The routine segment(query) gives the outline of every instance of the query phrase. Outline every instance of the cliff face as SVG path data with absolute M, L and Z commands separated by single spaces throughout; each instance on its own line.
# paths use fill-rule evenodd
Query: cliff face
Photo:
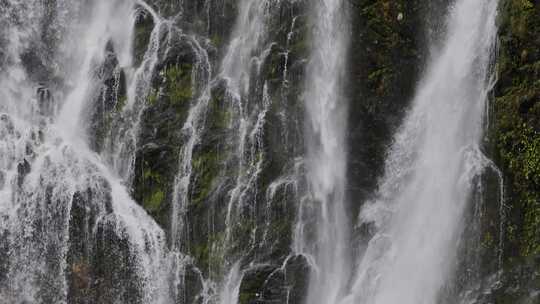
M 0 292 L 19 300 L 17 292 L 34 283 L 27 261 L 36 256 L 43 269 L 38 278 L 36 297 L 47 302 L 88 303 L 143 303 L 149 288 L 173 303 L 228 303 L 253 304 L 272 303 L 305 304 L 311 275 L 317 272 L 312 256 L 300 254 L 295 240 L 301 232 L 308 240 L 314 239 L 319 222 L 300 212 L 300 204 L 313 213 L 320 211 L 306 180 L 307 163 L 306 71 L 315 49 L 312 34 L 317 28 L 311 0 L 149 0 L 142 2 L 119 1 L 119 9 L 129 7 L 135 13 L 131 61 L 126 65 L 125 55 L 112 37 L 89 61 L 88 94 L 83 127 L 92 157 L 86 161 L 66 145 L 54 160 L 35 161 L 42 152 L 62 142 L 48 143 L 48 127 L 54 120 L 54 98 L 71 91 L 73 84 L 59 72 L 63 19 L 77 19 L 93 1 L 81 1 L 81 8 L 59 0 L 35 1 L 28 5 L 8 0 L 0 2 L 1 26 L 31 27 L 27 35 L 36 41 L 21 46 L 19 59 L 4 51 L 11 38 L 0 28 L 0 76 L 4 77 L 2 68 L 20 64 L 16 73 L 28 74 L 27 83 L 38 84 L 39 121 L 32 129 L 27 143 L 0 99 L 0 142 L 11 140 L 5 156 L 0 155 L 0 192 L 12 186 L 14 199 L 23 206 L 14 213 L 29 231 L 0 225 Z M 482 151 L 492 160 L 480 178 L 463 222 L 465 234 L 459 241 L 456 272 L 440 295 L 440 303 L 511 304 L 537 304 L 540 296 L 540 0 L 499 0 L 499 40 L 493 70 L 497 78 L 491 93 Z M 404 121 L 432 55 L 445 35 L 444 16 L 451 4 L 451 0 L 344 0 L 350 39 L 343 87 L 348 104 L 346 142 L 347 163 L 345 201 L 351 234 L 346 240 L 350 256 L 360 256 L 375 227 L 355 224 L 362 206 L 377 194 L 394 135 Z M 115 208 L 118 195 L 141 210 L 125 227 Z M 34 189 L 24 183 L 33 169 L 44 175 Z M 163 281 L 147 283 L 162 274 L 155 266 L 173 269 Z M 100 173 L 106 165 L 122 182 Z M 23 22 L 27 9 L 36 13 L 29 25 Z M 11 290 L 13 277 L 23 283 Z M 69 184 L 80 176 L 76 186 Z
M 377 179 L 381 176 L 388 146 L 392 136 L 400 124 L 418 85 L 419 79 L 429 57 L 428 42 L 439 35 L 443 27 L 442 18 L 437 12 L 443 12 L 448 0 L 432 1 L 428 4 L 418 1 L 359 1 L 352 1 L 352 37 L 349 62 L 349 71 L 348 96 L 350 100 L 348 143 L 350 160 L 349 175 L 349 193 L 355 211 L 364 199 L 370 197 L 377 185 Z
M 527 0 L 507 0 L 501 2 L 499 21 L 500 32 L 499 51 L 497 61 L 497 72 L 498 78 L 494 90 L 490 114 L 489 141 L 494 160 L 503 172 L 505 189 L 505 204 L 503 212 L 504 248 L 503 254 L 505 275 L 503 281 L 506 288 L 499 288 L 496 292 L 501 303 L 526 303 L 530 294 L 537 292 L 540 285 L 540 164 L 539 160 L 540 152 L 540 115 L 540 39 L 538 33 L 540 29 L 540 2 Z
M 508 213 L 507 233 L 508 257 L 530 257 L 540 255 L 540 205 L 539 201 L 540 171 L 539 158 L 540 152 L 539 139 L 540 123 L 539 118 L 540 84 L 538 80 L 540 71 L 540 40 L 537 34 L 540 27 L 540 4 L 536 1 L 504 1 L 501 6 L 500 27 L 500 48 L 497 68 L 499 77 L 495 89 L 494 96 L 491 133 L 497 163 L 501 165 L 506 177 Z
M 485 202 L 477 211 L 471 210 L 466 234 L 480 236 L 480 239 L 465 237 L 462 254 L 470 257 L 460 259 L 462 274 L 456 277 L 457 290 L 483 290 L 487 295 L 475 297 L 479 304 L 491 301 L 497 303 L 532 303 L 539 298 L 534 295 L 540 283 L 539 244 L 540 231 L 539 222 L 539 201 L 538 131 L 539 71 L 540 41 L 538 37 L 540 14 L 539 1 L 504 0 L 499 5 L 499 42 L 497 55 L 494 59 L 496 82 L 491 96 L 487 119 L 489 124 L 484 147 L 501 172 L 488 169 L 484 176 L 485 188 L 481 196 Z M 411 1 L 356 1 L 353 6 L 355 13 L 350 65 L 351 72 L 350 96 L 351 100 L 350 123 L 350 166 L 349 179 L 350 195 L 357 203 L 370 196 L 380 174 L 391 135 L 399 124 L 417 87 L 417 82 L 429 57 L 429 50 L 425 49 L 426 43 L 440 36 L 443 18 L 433 13 L 443 11 L 449 1 L 435 1 L 428 5 Z M 503 206 L 499 193 L 503 192 Z M 361 228 L 357 236 L 366 232 Z M 352 209 L 359 208 L 353 204 Z
M 212 84 L 201 135 L 193 151 L 187 205 L 180 216 L 186 219 L 182 232 L 187 252 L 194 258 L 194 264 L 208 276 L 217 276 L 223 269 L 224 258 L 245 254 L 239 249 L 250 244 L 245 242 L 259 221 L 269 225 L 273 240 L 247 255 L 275 265 L 252 270 L 243 284 L 240 302 L 247 303 L 264 290 L 268 279 L 289 254 L 295 215 L 294 201 L 301 196 L 302 184 L 273 188 L 278 179 L 295 174 L 293 160 L 303 154 L 301 93 L 303 72 L 309 44 L 307 9 L 302 1 L 282 1 L 268 12 L 273 20 L 267 39 L 268 54 L 263 58 L 259 70 L 250 74 L 250 81 L 256 84 L 244 98 L 256 104 L 267 98 L 269 109 L 260 147 L 254 150 L 263 161 L 256 181 L 258 192 L 248 194 L 255 203 L 252 210 L 240 211 L 254 216 L 249 219 L 241 215 L 234 233 L 235 243 L 227 248 L 223 247 L 226 224 L 224 207 L 231 198 L 228 193 L 238 177 L 231 158 L 236 148 L 230 145 L 237 127 L 233 122 L 237 116 L 223 85 Z M 504 174 L 504 206 L 502 210 L 496 193 L 500 191 L 495 171 L 486 174 L 488 202 L 482 207 L 484 216 L 479 222 L 481 243 L 474 251 L 484 287 L 489 289 L 493 275 L 499 271 L 499 257 L 503 256 L 503 286 L 493 291 L 494 301 L 519 301 L 537 278 L 540 228 L 538 197 L 539 190 L 538 109 L 539 37 L 539 3 L 527 0 L 505 0 L 500 5 L 500 35 L 499 54 L 496 60 L 498 80 L 492 98 L 486 147 Z M 358 1 L 350 2 L 352 30 L 347 89 L 350 101 L 348 143 L 349 164 L 348 183 L 349 209 L 356 215 L 362 203 L 373 194 L 382 171 L 387 148 L 408 107 L 430 52 L 425 46 L 441 35 L 443 16 L 433 13 L 443 11 L 449 1 L 435 1 L 427 5 L 420 1 Z M 178 24 L 183 32 L 172 38 L 178 40 L 158 64 L 147 106 L 142 115 L 140 146 L 136 161 L 133 189 L 135 197 L 166 230 L 170 226 L 177 167 L 188 139 L 183 133 L 190 109 L 203 92 L 195 84 L 198 55 L 182 34 L 194 35 L 208 55 L 209 71 L 213 77 L 220 73 L 220 63 L 225 55 L 234 27 L 238 6 L 234 1 L 185 1 L 182 8 L 170 3 L 155 1 L 154 6 L 162 15 L 173 15 L 181 10 L 186 17 Z M 137 29 L 137 40 L 143 50 L 153 25 L 151 18 L 142 13 Z M 506 291 L 517 284 L 523 284 L 523 290 L 514 293 Z M 273 206 L 269 213 L 260 211 L 269 203 Z M 464 276 L 457 282 L 471 282 L 471 277 Z M 360 227 L 357 235 L 361 237 L 366 232 Z M 503 240 L 500 246 L 501 227 Z
M 165 51 L 160 55 L 152 81 L 147 107 L 141 113 L 141 128 L 133 180 L 133 195 L 168 233 L 169 245 L 180 249 L 192 258 L 185 280 L 185 298 L 189 302 L 202 296 L 204 280 L 210 280 L 222 288 L 221 284 L 238 284 L 224 281 L 235 268 L 246 271 L 240 285 L 239 303 L 252 303 L 257 297 L 261 301 L 287 301 L 299 303 L 304 295 L 308 269 L 304 258 L 290 256 L 297 201 L 301 198 L 303 185 L 295 182 L 302 169 L 298 161 L 303 152 L 303 112 L 301 99 L 305 63 L 308 55 L 307 12 L 304 1 L 272 1 L 250 4 L 249 11 L 242 11 L 239 1 L 185 1 L 182 8 L 168 2 L 155 1 L 154 7 L 166 17 L 182 12 L 175 25 L 179 29 L 164 34 L 159 43 Z M 141 48 L 145 48 L 155 22 L 142 10 L 136 30 Z M 231 74 L 226 66 L 228 56 L 241 56 L 247 47 L 248 54 L 234 62 Z M 264 33 L 249 33 L 251 27 L 257 31 L 260 22 L 266 27 Z M 234 69 L 244 70 L 238 80 Z

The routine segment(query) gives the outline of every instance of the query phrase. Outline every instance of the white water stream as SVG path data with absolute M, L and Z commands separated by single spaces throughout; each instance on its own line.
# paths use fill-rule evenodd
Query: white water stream
M 439 293 L 453 273 L 459 240 L 465 224 L 462 220 L 474 186 L 473 179 L 479 176 L 490 162 L 485 159 L 480 149 L 483 132 L 487 95 L 493 84 L 491 72 L 492 57 L 495 52 L 497 1 L 487 0 L 457 0 L 450 9 L 447 19 L 446 38 L 440 51 L 435 53 L 421 82 L 411 108 L 402 126 L 395 136 L 393 145 L 387 158 L 385 175 L 381 180 L 378 199 L 365 205 L 360 213 L 360 224 L 370 223 L 375 226 L 376 232 L 355 266 L 356 271 L 350 293 L 343 303 L 389 304 L 393 303 L 414 304 L 429 304 L 438 302 Z
M 347 37 L 340 31 L 345 15 L 338 1 L 321 1 L 314 6 L 316 25 L 311 59 L 308 70 L 306 97 L 308 154 L 308 179 L 313 202 L 303 203 L 299 211 L 299 221 L 296 231 L 296 252 L 309 256 L 313 266 L 307 303 L 430 304 L 438 302 L 441 290 L 452 276 L 458 244 L 464 224 L 462 218 L 474 186 L 473 179 L 481 174 L 489 162 L 479 149 L 483 132 L 487 95 L 492 86 L 491 65 L 496 35 L 495 17 L 497 10 L 497 1 L 456 0 L 448 15 L 446 35 L 441 49 L 433 55 L 405 121 L 396 135 L 387 159 L 385 175 L 381 180 L 377 200 L 365 204 L 360 214 L 359 225 L 371 224 L 376 231 L 360 256 L 349 260 L 350 231 L 343 201 L 346 171 L 345 136 L 346 106 L 339 86 L 344 64 Z
M 347 158 L 345 137 L 347 126 L 347 103 L 344 93 L 344 85 L 349 37 L 348 20 L 344 2 L 335 0 L 316 1 L 311 8 L 311 17 L 315 25 L 312 40 L 311 57 L 307 67 L 306 88 L 304 100 L 306 111 L 306 164 L 309 198 L 300 204 L 299 221 L 296 228 L 294 249 L 296 253 L 308 256 L 314 269 L 310 277 L 307 303 L 318 304 L 337 303 L 347 282 L 350 273 L 349 244 L 349 219 L 345 210 L 345 195 Z
M 448 14 L 446 39 L 432 58 L 403 124 L 394 137 L 376 199 L 363 205 L 358 225 L 370 224 L 376 231 L 360 256 L 352 256 L 350 232 L 355 218 L 347 214 L 346 190 L 347 180 L 347 101 L 344 92 L 350 31 L 347 0 L 315 0 L 310 7 L 311 53 L 307 66 L 304 93 L 306 158 L 295 160 L 295 171 L 275 180 L 265 189 L 257 189 L 264 162 L 263 134 L 272 102 L 267 81 L 258 75 L 275 42 L 269 41 L 270 11 L 279 0 L 238 0 L 238 15 L 227 50 L 218 69 L 212 69 L 208 53 L 196 38 L 187 35 L 141 0 L 56 1 L 52 8 L 37 0 L 6 0 L 0 9 L 0 147 L 0 251 L 10 248 L 0 263 L 0 303 L 67 303 L 70 292 L 66 275 L 90 268 L 84 261 L 70 261 L 72 209 L 78 206 L 77 198 L 84 200 L 89 228 L 85 240 L 97 253 L 99 235 L 105 226 L 113 233 L 112 240 L 128 246 L 118 254 L 132 273 L 125 280 L 137 286 L 141 303 L 173 303 L 177 298 L 183 267 L 190 262 L 181 252 L 192 176 L 193 153 L 202 140 L 213 87 L 222 79 L 226 81 L 224 108 L 231 115 L 227 139 L 231 147 L 226 172 L 231 174 L 223 206 L 225 228 L 221 242 L 211 247 L 223 262 L 220 278 L 207 277 L 201 292 L 204 303 L 237 304 L 244 271 L 253 265 L 246 259 L 272 228 L 270 214 L 266 223 L 256 223 L 240 253 L 236 252 L 235 230 L 245 218 L 244 210 L 256 210 L 256 193 L 266 191 L 266 206 L 269 210 L 277 187 L 295 185 L 304 164 L 309 193 L 299 203 L 292 253 L 306 256 L 312 268 L 306 304 L 434 304 L 452 273 L 465 210 L 470 200 L 474 180 L 490 163 L 480 151 L 487 96 L 492 84 L 490 63 L 495 49 L 497 0 L 456 0 Z M 131 197 L 126 187 L 132 180 L 140 116 L 144 109 L 162 40 L 173 32 L 185 38 L 196 56 L 192 75 L 194 96 L 181 132 L 185 137 L 174 185 L 170 231 L 171 245 L 167 247 L 165 233 Z M 116 57 L 115 80 L 124 72 L 127 90 L 125 106 L 114 116 L 113 131 L 105 137 L 106 148 L 98 154 L 91 149 L 84 111 L 103 85 L 96 72 L 106 61 L 109 44 Z M 142 63 L 134 67 L 133 50 L 136 14 L 141 8 L 151 15 L 154 25 Z M 22 59 L 30 52 L 46 65 L 48 80 L 30 70 Z M 287 36 L 284 58 L 283 87 L 288 87 L 289 50 L 297 20 L 295 16 Z M 126 302 L 130 291 L 123 286 L 113 292 L 116 303 Z M 43 23 L 49 17 L 52 21 L 49 29 L 54 41 L 48 42 L 41 36 Z M 258 230 L 265 229 L 261 240 L 257 240 Z M 260 96 L 250 96 L 256 90 Z
M 71 210 L 76 196 L 86 198 L 86 210 L 90 213 L 88 242 L 96 240 L 101 227 L 110 227 L 118 239 L 127 241 L 129 245 L 125 253 L 131 256 L 135 264 L 133 280 L 139 280 L 142 301 L 146 303 L 162 303 L 169 300 L 166 285 L 166 253 L 164 233 L 144 210 L 130 198 L 120 172 L 103 160 L 115 158 L 111 155 L 98 155 L 89 149 L 83 109 L 100 88 L 95 72 L 104 61 L 107 43 L 111 43 L 117 56 L 120 68 L 125 69 L 129 86 L 137 87 L 142 73 L 152 73 L 152 69 L 136 73 L 131 58 L 135 2 L 102 0 L 83 3 L 68 1 L 57 1 L 52 8 L 39 1 L 12 1 L 2 6 L 2 18 L 8 18 L 10 26 L 2 32 L 10 51 L 0 71 L 0 111 L 2 111 L 0 172 L 5 178 L 1 190 L 0 203 L 1 229 L 10 250 L 5 277 L 8 283 L 0 288 L 0 298 L 7 303 L 66 303 L 68 294 L 67 273 L 80 271 L 89 267 L 81 264 L 72 270 L 68 264 L 70 243 Z M 57 77 L 65 82 L 38 84 L 20 59 L 25 52 L 32 52 L 52 67 L 51 77 Z M 48 30 L 56 34 L 57 49 L 40 46 L 40 25 L 47 12 L 55 12 Z M 118 290 L 117 301 L 128 295 Z M 131 93 L 130 99 L 138 98 Z

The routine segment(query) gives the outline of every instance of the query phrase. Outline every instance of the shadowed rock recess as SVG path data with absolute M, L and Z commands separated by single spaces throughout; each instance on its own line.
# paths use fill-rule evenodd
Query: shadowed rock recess
M 398 304 L 493 304 L 540 304 L 540 0 L 0 0 L 0 304 L 130 304 Z

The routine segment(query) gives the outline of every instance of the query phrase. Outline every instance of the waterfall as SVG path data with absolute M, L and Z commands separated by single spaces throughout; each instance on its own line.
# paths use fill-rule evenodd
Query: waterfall
M 2 6 L 2 18 L 12 21 L 2 34 L 10 51 L 0 70 L 1 121 L 1 173 L 6 177 L 0 201 L 2 245 L 10 249 L 6 259 L 1 262 L 7 268 L 0 281 L 0 298 L 11 303 L 65 303 L 77 300 L 81 295 L 68 284 L 68 278 L 77 280 L 79 290 L 98 289 L 100 293 L 86 294 L 96 301 L 126 302 L 141 301 L 146 303 L 167 301 L 166 285 L 167 257 L 164 233 L 147 213 L 131 199 L 120 173 L 106 161 L 108 155 L 101 156 L 90 149 L 87 108 L 94 101 L 102 102 L 107 62 L 117 62 L 117 68 L 126 70 L 128 83 L 137 82 L 137 77 L 130 78 L 134 1 L 102 1 L 78 3 L 70 1 L 57 1 L 51 4 L 40 1 L 10 1 Z M 42 36 L 40 26 L 44 26 L 51 36 Z M 31 63 L 19 60 L 25 56 L 32 56 Z
M 500 182 L 499 197 L 504 198 L 503 171 L 484 155 L 482 150 L 488 95 L 494 84 L 492 60 L 495 52 L 497 0 L 453 0 L 446 18 L 444 36 L 431 46 L 432 53 L 412 101 L 388 148 L 383 174 L 368 202 L 350 196 L 350 165 L 359 161 L 349 138 L 351 114 L 358 110 L 349 101 L 350 86 L 357 84 L 355 64 L 370 69 L 373 64 L 348 62 L 353 27 L 359 23 L 392 33 L 392 39 L 402 40 L 397 25 L 412 31 L 404 1 L 300 0 L 0 0 L 0 303 L 40 303 L 229 304 L 278 303 L 295 304 L 423 304 L 446 303 L 445 290 L 453 288 L 468 209 L 483 194 L 479 177 L 489 168 Z M 498 267 L 503 267 L 505 204 L 499 204 Z M 378 12 L 378 4 L 384 12 L 382 19 L 356 20 Z M 387 68 L 366 72 L 366 78 L 379 77 Z
M 207 53 L 193 37 L 190 42 L 197 56 L 192 78 L 195 82 L 191 85 L 195 88 L 200 87 L 195 103 L 190 106 L 188 116 L 182 130 L 186 135 L 188 139 L 182 148 L 180 154 L 180 163 L 177 174 L 175 178 L 175 185 L 173 195 L 173 203 L 171 219 L 171 238 L 174 249 L 181 249 L 181 242 L 186 239 L 180 235 L 184 228 L 187 219 L 185 218 L 186 210 L 189 199 L 189 189 L 192 172 L 193 153 L 196 145 L 200 143 L 202 133 L 204 126 L 208 104 L 210 100 L 211 76 L 211 67 Z
M 299 222 L 296 229 L 295 252 L 311 257 L 314 270 L 311 276 L 307 303 L 336 303 L 341 295 L 347 282 L 350 268 L 348 253 L 349 243 L 349 220 L 346 214 L 345 201 L 347 150 L 345 141 L 347 104 L 343 89 L 344 83 L 349 30 L 346 3 L 341 1 L 327 0 L 314 2 L 310 16 L 315 23 L 312 40 L 311 58 L 307 68 L 306 88 L 304 100 L 306 111 L 306 134 L 308 199 L 302 202 L 299 212 Z
M 225 221 L 225 238 L 221 250 L 224 255 L 225 261 L 230 265 L 220 293 L 220 304 L 233 304 L 238 302 L 239 290 L 242 278 L 242 270 L 240 266 L 244 255 L 248 255 L 250 251 L 256 244 L 252 238 L 248 241 L 250 247 L 244 249 L 239 254 L 229 253 L 236 241 L 233 235 L 242 217 L 243 210 L 247 208 L 255 209 L 256 201 L 252 194 L 257 192 L 257 180 L 264 159 L 261 144 L 262 129 L 269 104 L 264 92 L 266 84 L 262 84 L 263 88 L 263 100 L 259 100 L 252 92 L 260 89 L 259 77 L 260 67 L 266 56 L 271 45 L 266 36 L 268 18 L 270 17 L 269 11 L 272 1 L 242 0 L 239 4 L 238 14 L 231 39 L 221 65 L 221 77 L 227 81 L 226 99 L 233 116 L 230 126 L 232 138 L 235 146 L 230 160 L 235 168 L 234 179 L 227 195 L 227 203 Z M 256 225 L 249 237 L 253 238 L 256 229 Z
M 175 184 L 171 222 L 171 237 L 175 250 L 190 251 L 189 244 L 185 244 L 190 227 L 189 208 L 196 204 L 193 193 L 200 190 L 195 188 L 203 177 L 209 184 L 204 203 L 212 210 L 208 217 L 208 258 L 221 262 L 213 265 L 197 265 L 210 268 L 203 281 L 209 289 L 209 294 L 205 295 L 204 301 L 215 301 L 221 303 L 237 303 L 244 272 L 257 265 L 252 258 L 253 252 L 263 246 L 267 233 L 263 235 L 263 227 L 268 229 L 269 224 L 256 222 L 260 195 L 265 189 L 258 189 L 260 175 L 266 162 L 263 144 L 264 129 L 271 102 L 268 85 L 262 74 L 262 69 L 275 44 L 268 36 L 268 28 L 273 12 L 282 1 L 269 0 L 263 1 L 243 0 L 238 2 L 236 9 L 236 17 L 229 42 L 221 59 L 211 62 L 200 46 L 196 65 L 205 68 L 205 78 L 193 77 L 195 90 L 198 94 L 190 106 L 182 132 L 186 136 L 180 152 L 180 162 Z M 212 162 L 215 176 L 201 177 L 200 167 L 211 165 L 203 162 Z M 219 111 L 220 121 L 216 121 L 215 111 Z M 224 138 L 216 140 L 216 131 Z M 210 147 L 206 141 L 211 141 L 214 145 Z M 273 197 L 268 197 L 269 204 Z
M 480 147 L 483 131 L 483 122 L 488 92 L 492 88 L 491 63 L 496 35 L 495 21 L 497 10 L 497 1 L 457 0 L 448 13 L 446 36 L 442 48 L 435 53 L 419 86 L 410 110 L 402 126 L 395 135 L 393 144 L 388 154 L 384 176 L 381 180 L 377 198 L 364 206 L 359 217 L 360 225 L 371 225 L 375 231 L 364 253 L 360 256 L 350 293 L 343 303 L 363 303 L 384 304 L 391 303 L 420 304 L 437 303 L 439 294 L 452 274 L 459 240 L 464 225 L 462 221 L 465 209 L 470 200 L 474 185 L 473 181 L 489 163 L 482 154 Z
M 132 5 L 131 9 L 125 9 L 126 18 L 116 20 L 111 27 L 116 28 L 112 35 L 119 35 L 119 39 L 123 39 L 125 46 L 119 60 L 119 71 L 116 71 L 116 78 L 115 90 L 119 91 L 122 85 L 122 75 L 126 77 L 125 97 L 117 96 L 116 106 L 122 110 L 113 114 L 110 131 L 106 136 L 102 156 L 122 178 L 126 184 L 130 184 L 133 178 L 135 157 L 137 145 L 137 138 L 139 130 L 140 117 L 145 109 L 153 75 L 158 61 L 158 53 L 160 49 L 160 36 L 163 30 L 171 31 L 167 23 L 148 5 L 143 1 L 127 1 Z M 149 41 L 141 63 L 137 66 L 134 61 L 133 56 L 134 25 L 136 14 L 143 11 L 150 15 L 155 24 L 150 35 Z M 122 34 L 117 32 L 125 26 L 121 25 L 121 20 L 129 21 L 131 31 Z

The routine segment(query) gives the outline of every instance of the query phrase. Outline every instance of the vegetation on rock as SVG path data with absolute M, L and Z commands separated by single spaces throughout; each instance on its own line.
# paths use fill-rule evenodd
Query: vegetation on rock
M 505 253 L 509 258 L 535 256 L 540 255 L 540 39 L 538 35 L 540 28 L 540 2 L 527 0 L 506 0 L 501 3 L 499 20 L 500 26 L 500 46 L 498 62 L 498 80 L 495 91 L 495 99 L 492 106 L 493 113 L 490 137 L 493 142 L 495 158 L 504 171 L 507 194 L 505 200 L 508 214 L 506 226 L 508 248 Z

